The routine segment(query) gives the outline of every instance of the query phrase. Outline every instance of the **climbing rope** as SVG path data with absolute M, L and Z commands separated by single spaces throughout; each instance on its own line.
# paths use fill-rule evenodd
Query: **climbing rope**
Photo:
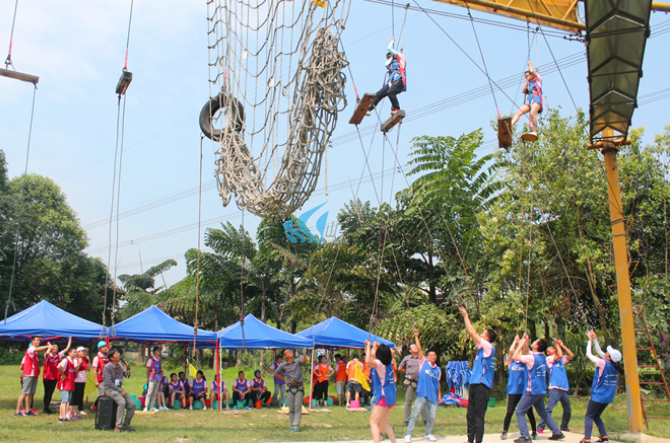
M 33 125 L 35 106 L 37 86 L 34 84 L 28 135 L 26 153 L 25 170 L 24 168 L 23 183 L 19 199 L 21 211 L 24 209 L 23 200 L 28 180 L 28 175 L 29 159 Z M 5 310 L 4 320 L 6 324 L 10 303 L 13 307 L 12 296 L 17 264 L 17 260 L 19 252 L 19 230 L 17 225 L 14 235 L 14 253 L 7 300 Z M 20 220 L 21 216 L 16 218 Z
M 13 37 L 15 26 L 18 7 L 19 0 L 16 0 L 14 10 L 10 35 L 8 54 L 4 63 L 6 67 L 5 69 L 9 69 L 11 66 L 15 70 L 11 57 L 13 41 Z
M 198 210 L 198 230 L 196 271 L 195 292 L 195 308 L 194 331 L 193 347 L 192 349 L 194 359 L 195 357 L 198 329 L 199 293 L 200 282 L 201 276 L 200 272 L 201 250 L 201 226 L 202 222 L 201 218 L 202 212 L 202 175 L 203 153 L 203 146 L 204 136 L 201 136 L 200 145 L 199 170 Z M 218 352 L 219 347 L 217 339 L 217 351 Z
M 484 69 L 485 74 L 487 78 L 493 99 L 498 114 L 498 118 L 502 118 L 499 108 L 493 87 L 491 83 L 491 79 L 489 75 L 482 49 L 479 41 L 474 22 L 469 6 L 469 4 L 466 0 L 467 13 L 470 18 L 472 28 L 482 61 Z
M 322 14 L 320 19 L 315 19 L 316 3 L 307 1 L 299 10 L 295 3 L 284 0 L 268 0 L 269 15 L 261 19 L 259 9 L 239 0 L 209 0 L 210 94 L 213 98 L 203 110 L 202 131 L 220 145 L 216 149 L 216 173 L 219 192 L 226 206 L 234 196 L 238 206 L 262 217 L 276 220 L 285 218 L 304 204 L 316 187 L 324 153 L 337 121 L 337 114 L 346 104 L 344 85 L 346 78 L 342 71 L 348 65 L 338 47 L 338 42 L 349 10 L 338 0 Z M 212 129 L 213 118 L 220 108 L 224 108 L 221 129 Z M 299 42 L 294 47 L 294 33 L 299 33 Z M 280 166 L 273 171 L 267 167 L 280 162 Z M 255 11 L 257 22 L 248 19 Z M 260 146 L 260 153 L 251 153 Z

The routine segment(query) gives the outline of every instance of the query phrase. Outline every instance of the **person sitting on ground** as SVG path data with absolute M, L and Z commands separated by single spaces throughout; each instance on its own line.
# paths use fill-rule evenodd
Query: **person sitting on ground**
M 419 416 L 424 408 L 428 410 L 425 432 L 425 439 L 430 442 L 436 442 L 436 437 L 432 434 L 432 430 L 436 417 L 438 404 L 442 403 L 441 387 L 440 383 L 441 375 L 441 369 L 436 363 L 437 359 L 437 355 L 435 351 L 429 350 L 424 359 L 423 351 L 419 339 L 419 331 L 414 328 L 415 343 L 417 350 L 420 366 L 419 376 L 417 385 L 416 400 L 414 408 L 408 424 L 406 434 L 404 439 L 405 443 L 410 443 L 413 431 Z
M 388 81 L 384 85 L 377 93 L 372 105 L 370 106 L 369 111 L 373 110 L 383 98 L 388 96 L 392 106 L 391 113 L 393 117 L 401 107 L 396 96 L 406 90 L 406 60 L 404 54 L 393 49 L 395 37 L 393 37 L 387 49 L 387 59 L 385 66 L 387 69 Z
M 515 443 L 532 443 L 525 416 L 529 408 L 534 407 L 541 419 L 549 428 L 552 432 L 551 440 L 560 440 L 565 439 L 565 436 L 560 430 L 553 418 L 546 413 L 544 401 L 547 392 L 546 379 L 547 365 L 544 353 L 547 349 L 547 345 L 545 339 L 539 339 L 532 343 L 530 347 L 532 351 L 532 355 L 524 355 L 523 350 L 529 341 L 529 337 L 526 332 L 518 345 L 513 356 L 514 360 L 525 364 L 528 371 L 528 386 L 519 403 L 516 412 L 518 425 L 521 437 L 515 440 Z
M 237 402 L 244 400 L 245 401 L 244 408 L 247 409 L 251 409 L 250 404 L 253 398 L 253 394 L 251 392 L 250 385 L 249 381 L 245 379 L 245 375 L 243 371 L 238 372 L 238 378 L 234 380 L 233 389 L 233 398 L 235 402 L 234 407 L 237 408 Z
M 194 401 L 199 400 L 203 406 L 203 410 L 207 410 L 206 401 L 207 397 L 208 385 L 203 371 L 199 370 L 196 374 L 196 379 L 192 383 L 192 391 L 190 395 L 190 404 L 189 409 L 192 410 Z
M 84 397 L 87 378 L 86 372 L 90 370 L 89 361 L 87 354 L 87 348 L 81 346 L 77 348 L 77 358 L 81 363 L 75 377 L 75 387 L 71 401 L 71 405 L 77 417 L 81 418 L 81 416 L 86 415 L 84 404 Z
M 216 374 L 214 380 L 211 385 L 211 393 L 212 391 L 211 397 L 212 401 L 221 401 L 221 397 L 225 403 L 225 408 L 229 410 L 229 405 L 230 395 L 227 389 L 225 381 L 221 381 L 221 388 L 222 396 L 219 395 L 219 374 Z
M 279 406 L 282 407 L 286 405 L 285 399 L 285 395 L 286 383 L 282 375 L 274 374 L 274 393 L 271 401 L 275 402 L 279 397 Z M 277 355 L 273 364 L 269 368 L 272 373 L 276 370 L 283 361 L 283 355 Z
M 512 127 L 517 123 L 521 116 L 529 112 L 530 112 L 531 128 L 531 134 L 536 135 L 538 130 L 537 115 L 542 112 L 542 77 L 534 70 L 530 61 L 528 63 L 528 68 L 524 73 L 526 83 L 523 89 L 525 96 L 524 103 L 517 111 L 511 122 Z
M 569 393 L 569 383 L 565 367 L 574 356 L 571 350 L 566 347 L 560 339 L 554 338 L 554 347 L 548 347 L 546 360 L 549 371 L 549 385 L 548 402 L 546 408 L 546 412 L 550 416 L 558 403 L 561 403 L 563 410 L 562 419 L 560 427 L 560 431 L 570 432 L 569 427 L 569 423 L 571 416 L 571 407 Z M 545 426 L 544 422 L 541 421 L 538 428 L 538 433 L 542 433 Z
M 170 403 L 173 409 L 175 406 L 175 401 L 179 400 L 182 407 L 186 406 L 185 400 L 186 394 L 183 384 L 178 378 L 177 373 L 173 373 L 169 376 L 171 377 L 171 381 L 168 386 L 170 392 L 170 396 L 171 400 Z
M 348 409 L 350 405 L 352 393 L 354 396 L 354 400 L 360 402 L 360 397 L 362 389 L 361 385 L 355 378 L 357 367 L 362 370 L 362 365 L 358 358 L 358 355 L 354 355 L 351 361 L 348 362 L 346 367 L 348 379 L 347 391 L 346 406 Z
M 51 345 L 44 354 L 44 364 L 43 381 L 45 393 L 44 394 L 44 413 L 49 415 L 54 413 L 50 409 L 50 405 L 54 391 L 58 383 L 60 376 L 57 367 L 66 354 L 66 350 L 71 347 L 71 337 L 63 351 L 59 352 L 57 345 Z
M 40 337 L 33 336 L 30 344 L 25 353 L 24 360 L 22 366 L 22 390 L 17 402 L 16 411 L 14 415 L 22 417 L 26 415 L 33 416 L 38 415 L 36 411 L 32 408 L 34 396 L 36 392 L 39 374 L 40 373 L 39 352 L 49 349 L 51 345 L 49 342 L 46 346 L 40 346 L 41 341 Z
M 334 357 L 336 362 L 335 364 L 336 376 L 336 390 L 338 398 L 338 406 L 341 406 L 346 403 L 345 394 L 346 396 L 347 373 L 346 368 L 347 364 L 344 358 L 340 354 L 336 354 Z
M 70 404 L 75 387 L 75 382 L 76 374 L 80 368 L 81 362 L 76 357 L 77 353 L 75 348 L 71 347 L 67 352 L 67 357 L 61 361 L 57 368 L 61 377 L 59 388 L 61 392 L 61 402 L 59 412 L 59 423 L 63 423 L 75 419 L 80 419 L 81 417 L 76 415 L 74 408 Z
M 255 378 L 251 382 L 251 386 L 252 402 L 257 405 L 259 400 L 261 406 L 265 405 L 271 397 L 271 392 L 268 391 L 266 383 L 262 378 L 262 374 L 260 370 L 257 369 L 254 373 Z
M 468 333 L 475 344 L 477 351 L 470 379 L 469 398 L 467 413 L 468 443 L 482 443 L 484 435 L 485 417 L 493 383 L 495 368 L 495 349 L 493 345 L 498 335 L 491 329 L 485 329 L 480 336 L 470 321 L 468 311 L 463 307 L 458 308 L 464 318 L 464 322 Z
M 124 378 L 127 374 L 126 370 L 120 362 L 121 358 L 120 351 L 113 347 L 108 353 L 109 363 L 106 364 L 103 371 L 103 381 L 101 385 L 104 396 L 109 397 L 117 403 L 117 409 L 115 433 L 126 432 L 134 432 L 135 430 L 130 425 L 135 412 L 136 406 L 134 401 L 126 391 L 122 387 Z M 124 411 L 125 413 L 125 421 L 124 418 Z
M 188 398 L 189 397 L 192 389 L 191 386 L 191 381 L 189 381 L 186 377 L 186 376 L 185 372 L 179 372 L 178 376 L 184 388 L 185 394 Z

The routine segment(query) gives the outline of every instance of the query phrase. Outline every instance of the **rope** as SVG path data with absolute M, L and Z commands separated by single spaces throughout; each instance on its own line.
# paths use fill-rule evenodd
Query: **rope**
M 13 16 L 12 24 L 11 28 L 9 46 L 8 53 L 7 57 L 5 61 L 6 69 L 9 69 L 10 65 L 13 69 L 14 68 L 13 63 L 11 57 L 12 47 L 13 41 L 13 37 L 15 26 L 17 12 L 19 0 L 16 0 L 15 5 Z
M 134 0 L 131 0 L 128 28 L 127 39 L 126 51 L 125 55 L 124 66 L 123 70 L 126 71 L 127 69 L 128 53 L 130 36 L 132 19 Z
M 33 96 L 32 101 L 26 152 L 26 159 L 24 173 L 23 185 L 21 189 L 20 200 L 20 208 L 23 209 L 23 199 L 28 180 L 28 176 L 29 158 L 34 117 L 35 106 L 37 86 L 34 83 Z M 14 254 L 7 301 L 5 309 L 4 321 L 6 321 L 10 304 L 14 305 L 12 301 L 11 301 L 16 270 L 18 253 L 19 238 L 18 225 L 14 235 Z M 20 216 L 17 220 L 21 220 Z M 12 33 L 13 31 L 13 25 L 12 27 Z
M 488 80 L 496 86 L 510 102 L 514 103 L 514 100 L 505 93 L 503 88 L 498 85 L 494 80 L 490 78 L 486 72 L 480 67 L 460 45 L 450 36 L 448 32 L 441 27 L 428 12 L 427 12 L 420 6 L 416 0 L 413 0 L 414 2 L 426 15 L 449 39 L 475 66 L 478 69 L 488 78 Z
M 123 98 L 123 107 L 121 120 L 120 145 L 118 176 L 116 199 L 116 234 L 115 257 L 115 263 L 113 297 L 111 316 L 111 324 L 112 330 L 115 326 L 114 320 L 115 314 L 116 299 L 117 289 L 117 275 L 119 263 L 118 257 L 119 241 L 119 224 L 120 202 L 121 181 L 122 175 L 122 168 L 123 152 L 124 142 L 125 124 L 126 96 L 124 93 Z
M 338 51 L 340 35 L 348 15 L 348 7 L 337 8 L 343 1 L 337 0 L 316 18 L 316 4 L 306 1 L 302 6 L 283 0 L 267 0 L 268 16 L 261 19 L 258 9 L 240 0 L 211 0 L 209 4 L 210 95 L 214 89 L 224 110 L 224 126 L 212 140 L 221 144 L 216 149 L 216 174 L 219 191 L 225 206 L 234 197 L 238 206 L 262 217 L 276 220 L 284 218 L 302 206 L 313 192 L 317 184 L 323 155 L 336 124 L 338 112 L 346 106 L 344 87 L 346 78 L 342 71 L 347 65 L 343 52 Z M 281 149 L 281 165 L 272 172 L 273 158 L 279 159 Z M 248 16 L 254 12 L 258 15 L 256 24 Z M 297 44 L 293 46 L 294 32 L 299 34 Z M 260 144 L 260 153 L 252 153 Z M 291 41 L 290 47 L 286 42 L 289 37 Z M 249 42 L 255 36 L 256 42 Z
M 200 275 L 201 242 L 201 231 L 202 199 L 202 175 L 203 153 L 203 146 L 204 136 L 201 136 L 200 150 L 199 179 L 198 208 L 198 238 L 197 243 L 198 247 L 197 252 L 196 275 L 195 292 L 195 308 L 194 331 L 194 336 L 192 354 L 195 359 L 198 328 L 198 317 L 199 297 Z M 217 341 L 217 352 L 219 348 L 218 341 Z
M 246 351 L 246 344 L 244 328 L 244 278 L 246 262 L 245 253 L 245 244 L 246 236 L 244 218 L 244 209 L 242 210 L 241 237 L 241 261 L 240 292 L 240 311 L 239 315 L 242 334 L 242 341 L 243 345 L 242 349 Z
M 488 70 L 480 43 L 478 37 L 471 12 L 469 7 L 469 3 L 466 0 L 466 4 L 468 15 L 470 18 L 473 31 L 475 38 L 484 67 L 485 73 L 487 77 L 489 85 L 496 109 L 498 114 L 498 118 L 501 118 L 501 114 L 498 105 L 491 81 L 491 80 L 488 74 Z

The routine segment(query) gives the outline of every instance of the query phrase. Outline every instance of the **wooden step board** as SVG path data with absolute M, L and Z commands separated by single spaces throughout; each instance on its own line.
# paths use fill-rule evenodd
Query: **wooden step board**
M 381 125 L 381 132 L 385 133 L 387 132 L 403 120 L 406 114 L 404 110 L 399 110 Z
M 524 141 L 531 142 L 537 141 L 538 137 L 536 134 L 530 132 L 528 133 L 523 133 L 521 137 Z
M 361 100 L 358 101 L 357 106 L 349 122 L 350 124 L 359 125 L 362 121 L 368 111 L 374 100 L 377 94 L 366 93 Z
M 32 75 L 19 72 L 6 69 L 0 69 L 0 76 L 2 76 L 19 80 L 35 84 L 36 86 L 39 81 L 39 77 Z
M 512 117 L 507 117 L 503 118 L 498 118 L 498 134 L 499 148 L 508 150 L 508 148 L 512 146 L 512 142 L 511 123 Z

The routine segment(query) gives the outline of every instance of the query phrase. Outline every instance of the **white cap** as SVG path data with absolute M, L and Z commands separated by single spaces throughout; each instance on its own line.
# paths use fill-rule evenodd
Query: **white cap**
M 87 351 L 87 348 L 86 348 L 82 346 L 81 346 L 77 348 L 77 352 L 83 351 Z
M 621 352 L 615 349 L 610 346 L 607 347 L 607 352 L 608 352 L 612 361 L 612 362 L 617 363 L 621 361 L 622 360 L 622 356 Z

